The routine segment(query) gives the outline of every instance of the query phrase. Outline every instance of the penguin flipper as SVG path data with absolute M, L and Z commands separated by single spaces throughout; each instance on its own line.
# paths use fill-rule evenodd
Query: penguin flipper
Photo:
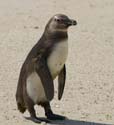
M 35 66 L 36 71 L 38 74 L 41 80 L 42 84 L 43 85 L 46 96 L 49 101 L 52 100 L 53 96 L 54 98 L 54 88 L 53 79 L 50 72 L 45 59 L 43 58 L 39 59 L 36 61 L 36 68 Z
M 58 99 L 60 100 L 62 97 L 65 85 L 66 75 L 66 66 L 64 65 L 63 69 L 61 71 L 58 76 Z

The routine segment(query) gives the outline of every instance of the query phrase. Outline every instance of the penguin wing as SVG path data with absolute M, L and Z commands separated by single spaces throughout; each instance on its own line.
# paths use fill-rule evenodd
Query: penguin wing
M 45 93 L 48 100 L 51 100 L 54 96 L 54 88 L 53 79 L 49 70 L 45 59 L 43 58 L 39 59 L 35 62 L 37 63 L 35 68 L 37 73 L 38 73 L 39 76 L 41 80 L 42 84 L 44 88 Z
M 58 99 L 60 100 L 62 97 L 65 85 L 66 75 L 66 66 L 64 64 L 64 66 L 60 73 L 59 72 L 58 81 Z

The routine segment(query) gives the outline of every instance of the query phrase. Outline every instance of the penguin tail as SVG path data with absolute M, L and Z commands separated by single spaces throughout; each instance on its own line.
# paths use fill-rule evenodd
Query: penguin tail
M 23 113 L 27 110 L 26 109 L 21 103 L 17 103 L 18 110 L 22 113 Z
M 20 112 L 23 113 L 27 110 L 26 109 L 22 95 L 19 95 L 21 94 L 17 92 L 16 95 L 16 97 L 17 107 Z

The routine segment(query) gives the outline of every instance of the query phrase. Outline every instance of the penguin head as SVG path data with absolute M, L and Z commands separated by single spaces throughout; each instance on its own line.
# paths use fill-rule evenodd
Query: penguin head
M 77 24 L 77 22 L 75 20 L 71 19 L 67 16 L 63 14 L 57 14 L 53 16 L 49 21 L 47 25 L 47 29 L 51 31 L 57 31 L 66 32 L 68 28 L 69 27 Z

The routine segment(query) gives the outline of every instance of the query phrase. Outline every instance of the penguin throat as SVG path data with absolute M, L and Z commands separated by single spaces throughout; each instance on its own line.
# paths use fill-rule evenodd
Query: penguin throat
M 49 32 L 51 31 L 46 32 L 48 31 L 44 32 L 44 33 L 48 39 L 57 39 L 55 40 L 59 39 L 57 40 L 61 39 L 59 40 L 66 39 L 68 38 L 67 29 L 66 31 L 58 30 L 57 31 Z

